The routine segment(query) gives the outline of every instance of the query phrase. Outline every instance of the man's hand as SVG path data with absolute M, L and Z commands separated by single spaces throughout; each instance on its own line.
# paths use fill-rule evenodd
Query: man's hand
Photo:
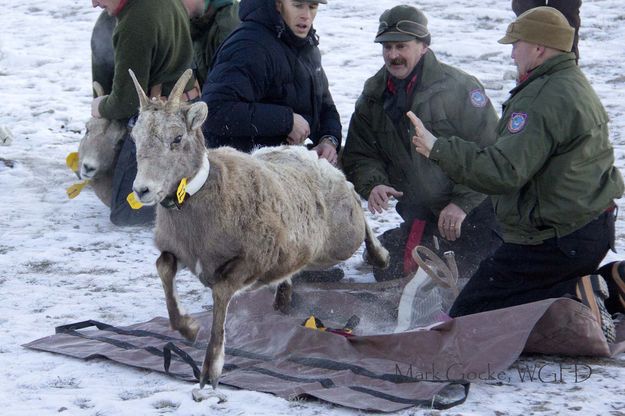
M 298 145 L 303 144 L 305 140 L 309 137 L 310 133 L 310 128 L 309 124 L 305 118 L 295 112 L 293 115 L 293 127 L 287 138 L 288 144 L 294 145 Z
M 312 150 L 316 151 L 319 157 L 328 160 L 332 165 L 336 165 L 337 161 L 337 154 L 336 149 L 333 144 L 323 141 L 319 145 L 315 146 Z
M 467 214 L 459 207 L 453 203 L 449 203 L 441 212 L 439 216 L 438 225 L 439 231 L 442 237 L 449 241 L 454 241 L 460 237 L 461 233 L 461 226 Z
M 389 208 L 388 202 L 391 197 L 399 197 L 403 195 L 403 192 L 398 191 L 392 187 L 384 185 L 376 185 L 370 193 L 368 201 L 368 207 L 371 213 L 381 213 Z
M 92 117 L 97 118 L 101 118 L 101 116 L 99 112 L 99 105 L 102 100 L 108 96 L 106 94 L 105 96 L 101 96 L 97 97 L 92 101 L 91 108 L 91 113 Z
M 407 115 L 413 125 L 415 129 L 415 136 L 413 136 L 412 141 L 416 148 L 416 151 L 424 156 L 429 158 L 430 153 L 432 148 L 434 144 L 437 139 L 426 129 L 420 119 L 410 110 Z

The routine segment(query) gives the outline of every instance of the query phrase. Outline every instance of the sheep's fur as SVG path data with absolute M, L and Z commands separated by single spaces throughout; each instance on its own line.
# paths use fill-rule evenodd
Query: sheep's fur
M 209 379 L 215 388 L 223 367 L 224 328 L 227 305 L 233 295 L 246 288 L 279 283 L 274 306 L 282 311 L 288 311 L 291 295 L 290 277 L 301 270 L 323 269 L 347 259 L 365 242 L 373 262 L 380 266 L 388 264 L 388 253 L 379 243 L 366 223 L 359 197 L 341 172 L 303 147 L 287 146 L 260 149 L 250 155 L 225 147 L 206 151 L 201 126 L 206 116 L 206 105 L 201 102 L 190 105 L 179 102 L 177 98 L 189 75 L 185 73 L 171 93 L 169 102 L 149 101 L 137 83 L 141 104 L 140 114 L 132 132 L 137 148 L 138 172 L 132 189 L 143 204 L 156 204 L 175 194 L 181 178 L 194 178 L 206 157 L 211 167 L 207 180 L 197 193 L 187 198 L 180 209 L 169 209 L 159 205 L 156 212 L 155 241 L 161 255 L 157 261 L 157 269 L 163 282 L 171 325 L 189 339 L 194 339 L 199 326 L 180 310 L 176 296 L 174 280 L 178 260 L 189 267 L 213 293 L 213 325 L 200 381 L 202 386 Z
M 114 169 L 124 137 L 127 133 L 126 123 L 119 121 L 91 117 L 86 124 L 86 131 L 79 145 L 79 169 L 77 173 L 81 179 L 88 179 L 97 197 L 110 208 L 112 196 L 112 185 Z M 103 95 L 102 87 L 94 82 L 94 88 L 98 96 Z

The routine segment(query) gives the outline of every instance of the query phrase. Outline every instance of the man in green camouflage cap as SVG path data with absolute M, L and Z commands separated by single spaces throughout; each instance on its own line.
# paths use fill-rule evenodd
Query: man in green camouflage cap
M 492 207 L 484 195 L 455 183 L 434 163 L 416 154 L 410 143 L 412 135 L 411 126 L 405 114 L 409 109 L 424 118 L 428 126 L 442 136 L 459 136 L 483 146 L 494 143 L 497 115 L 480 82 L 474 77 L 458 69 L 439 62 L 429 47 L 431 40 L 427 18 L 421 10 L 409 5 L 399 5 L 383 12 L 379 20 L 379 28 L 374 41 L 382 44 L 382 53 L 385 65 L 367 81 L 352 116 L 342 160 L 344 171 L 360 195 L 368 201 L 368 208 L 373 213 L 383 213 L 389 206 L 389 200 L 394 197 L 400 200 L 395 207 L 405 222 L 399 228 L 387 231 L 381 238 L 384 245 L 391 252 L 392 266 L 384 270 L 373 269 L 376 280 L 386 280 L 403 277 L 417 269 L 410 253 L 416 244 L 424 245 L 441 253 L 450 250 L 455 252 L 461 276 L 467 278 L 476 270 L 481 259 L 489 255 L 498 243 L 492 232 L 495 222 Z
M 597 272 L 597 268 L 609 249 L 614 247 L 615 200 L 623 195 L 624 187 L 621 175 L 614 165 L 614 154 L 608 132 L 608 116 L 592 87 L 575 62 L 575 54 L 570 52 L 575 32 L 560 12 L 550 7 L 537 7 L 522 14 L 508 26 L 505 36 L 498 42 L 512 45 L 512 56 L 518 70 L 518 83 L 503 106 L 503 115 L 497 128 L 498 139 L 494 145 L 483 148 L 457 137 L 439 137 L 414 117 L 415 133 L 413 140 L 417 151 L 437 164 L 453 179 L 492 196 L 505 243 L 494 254 L 484 261 L 457 298 L 450 312 L 450 316 L 459 316 L 552 298 L 565 297 L 578 299 L 588 306 L 601 326 L 608 342 L 615 340 L 614 324 L 603 302 L 610 295 L 605 281 Z

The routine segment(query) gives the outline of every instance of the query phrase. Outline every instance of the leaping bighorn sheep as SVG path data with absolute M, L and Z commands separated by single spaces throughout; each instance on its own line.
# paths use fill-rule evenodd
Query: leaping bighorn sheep
M 150 101 L 131 72 L 140 101 L 139 117 L 132 131 L 137 150 L 138 171 L 133 187 L 135 197 L 144 205 L 160 204 L 156 209 L 155 242 L 161 253 L 156 264 L 164 289 L 171 327 L 190 340 L 195 339 L 199 326 L 191 317 L 180 310 L 175 293 L 175 278 L 178 260 L 189 267 L 205 286 L 212 288 L 213 306 L 213 324 L 200 378 L 201 388 L 208 381 L 216 388 L 224 363 L 224 327 L 228 305 L 232 297 L 241 290 L 279 282 L 273 307 L 287 312 L 291 299 L 291 276 L 304 269 L 317 270 L 329 267 L 349 258 L 365 240 L 369 262 L 380 267 L 387 266 L 389 256 L 366 223 L 359 197 L 340 171 L 304 147 L 290 146 L 260 149 L 250 155 L 225 147 L 207 151 L 201 129 L 208 111 L 204 102 L 189 104 L 181 101 L 180 97 L 191 75 L 191 70 L 187 70 L 176 83 L 166 103 L 155 99 Z
M 82 179 L 89 180 L 97 197 L 106 205 L 110 207 L 112 196 L 112 190 L 113 172 L 123 139 L 127 131 L 126 123 L 116 120 L 91 117 L 86 124 L 86 132 L 80 143 L 78 153 L 79 161 L 77 174 Z M 94 82 L 94 89 L 98 97 L 104 95 L 103 89 L 98 82 Z

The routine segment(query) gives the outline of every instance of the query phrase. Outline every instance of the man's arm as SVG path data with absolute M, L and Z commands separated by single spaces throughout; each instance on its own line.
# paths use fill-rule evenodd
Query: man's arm
M 378 185 L 391 185 L 386 170 L 386 163 L 377 149 L 376 142 L 379 138 L 374 137 L 371 126 L 359 110 L 359 105 L 362 99 L 360 99 L 356 105 L 356 110 L 351 118 L 344 150 L 342 156 L 342 166 L 348 180 L 354 184 L 356 190 L 364 199 L 368 199 L 373 188 Z

